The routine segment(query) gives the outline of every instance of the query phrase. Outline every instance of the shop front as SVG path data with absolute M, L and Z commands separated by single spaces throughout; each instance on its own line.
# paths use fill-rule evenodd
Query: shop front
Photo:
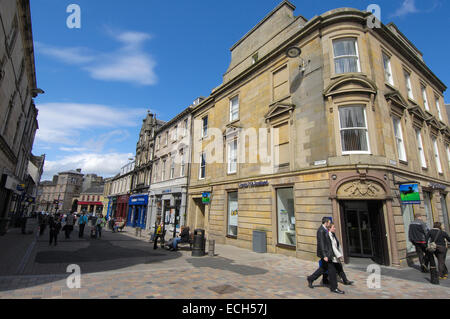
M 185 225 L 186 217 L 186 196 L 187 190 L 183 187 L 175 187 L 171 188 L 164 188 L 151 190 L 150 202 L 149 209 L 150 213 L 148 219 L 148 228 L 154 231 L 155 222 L 164 222 L 165 230 L 168 232 L 173 232 L 175 227 L 177 232 L 180 232 L 180 227 Z
M 118 196 L 117 201 L 117 206 L 116 211 L 114 216 L 117 221 L 120 221 L 127 220 L 127 216 L 129 209 L 129 204 L 130 196 L 128 195 L 121 195 L 123 196 Z
M 148 195 L 134 195 L 130 196 L 128 205 L 129 205 L 128 215 L 127 222 L 127 226 L 135 228 L 140 228 L 145 229 L 147 222 L 147 215 Z

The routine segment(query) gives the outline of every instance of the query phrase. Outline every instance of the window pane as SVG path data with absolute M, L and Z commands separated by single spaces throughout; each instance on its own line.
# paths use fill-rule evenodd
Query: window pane
M 367 131 L 365 130 L 360 130 L 357 129 L 353 130 L 346 130 L 341 132 L 343 153 L 344 152 L 355 151 L 368 151 L 367 135 Z
M 228 235 L 233 236 L 237 236 L 238 232 L 238 194 L 237 192 L 233 192 L 228 194 Z
M 337 74 L 344 73 L 355 73 L 359 71 L 358 68 L 358 58 L 356 57 L 346 57 L 344 58 L 336 58 L 335 61 L 335 71 Z
M 355 39 L 341 39 L 333 41 L 334 51 L 334 56 L 337 57 L 345 55 L 357 55 L 356 52 Z
M 293 190 L 292 188 L 288 188 L 284 189 L 277 189 L 277 203 L 278 225 L 278 243 L 287 245 L 292 246 L 296 246 L 296 225 L 294 205 Z
M 365 118 L 364 114 L 364 110 L 363 107 L 359 106 L 352 106 L 348 107 L 339 107 L 341 128 L 366 128 Z

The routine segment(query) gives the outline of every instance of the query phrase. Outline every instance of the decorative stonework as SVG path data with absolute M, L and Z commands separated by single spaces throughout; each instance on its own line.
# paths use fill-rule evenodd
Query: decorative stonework
M 340 199 L 386 199 L 386 194 L 382 186 L 375 182 L 371 181 L 352 181 L 344 184 L 340 187 L 337 193 L 337 197 Z

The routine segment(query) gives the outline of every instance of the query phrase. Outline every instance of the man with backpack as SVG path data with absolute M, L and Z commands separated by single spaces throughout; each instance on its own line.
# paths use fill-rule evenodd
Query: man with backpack
M 421 214 L 417 214 L 415 220 L 410 224 L 409 231 L 409 241 L 415 246 L 421 267 L 421 271 L 426 274 L 429 270 L 428 268 L 430 261 L 428 257 L 427 250 L 426 251 L 427 245 L 426 237 L 429 231 L 427 224 L 423 221 L 423 217 Z

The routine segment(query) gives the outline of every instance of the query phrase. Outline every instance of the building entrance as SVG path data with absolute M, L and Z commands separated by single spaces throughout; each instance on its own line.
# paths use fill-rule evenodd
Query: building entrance
M 343 201 L 341 204 L 341 217 L 343 221 L 343 239 L 345 244 L 344 249 L 344 254 L 346 258 L 346 262 L 349 262 L 349 257 L 369 258 L 378 264 L 389 265 L 387 243 L 387 238 L 381 201 Z

